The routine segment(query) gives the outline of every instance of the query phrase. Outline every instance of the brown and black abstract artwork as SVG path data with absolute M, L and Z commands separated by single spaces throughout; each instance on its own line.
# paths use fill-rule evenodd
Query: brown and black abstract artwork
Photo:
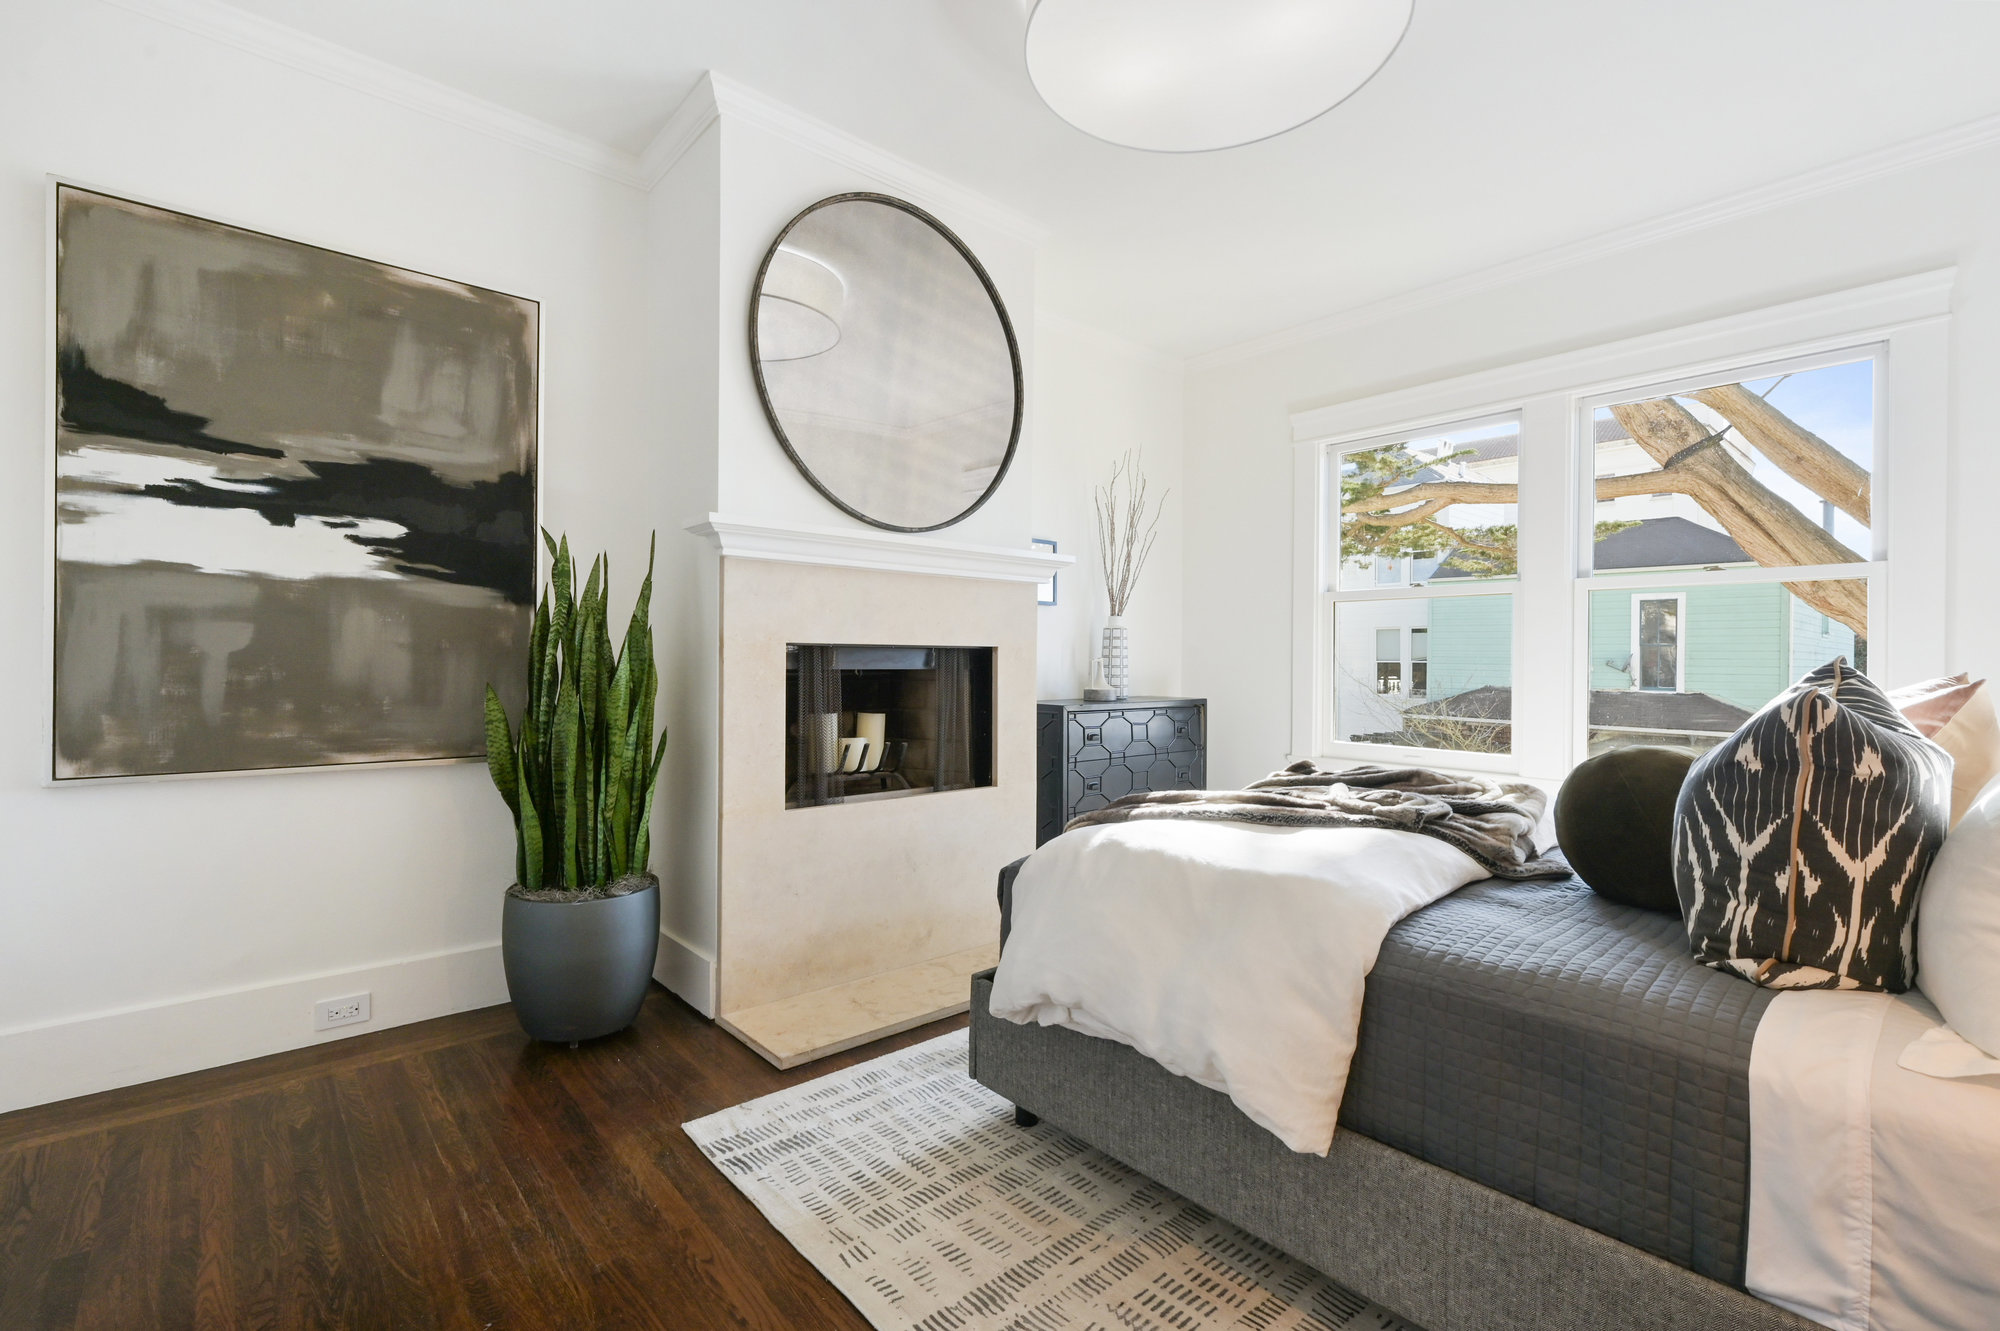
M 482 753 L 482 693 L 489 679 L 517 706 L 535 577 L 538 306 L 532 301 L 62 185 L 56 201 L 56 571 L 53 775 L 57 780 L 468 757 Z

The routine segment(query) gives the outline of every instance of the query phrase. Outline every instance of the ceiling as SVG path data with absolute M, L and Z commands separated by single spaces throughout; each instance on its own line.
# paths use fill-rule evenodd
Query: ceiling
M 1407 40 L 1381 73 L 1349 101 L 1303 129 L 1246 147 L 1200 155 L 1156 155 L 1108 146 L 1064 125 L 1036 97 L 1021 60 L 1024 0 L 337 0 L 233 0 L 248 10 L 626 150 L 639 150 L 708 68 L 1003 202 L 1052 229 L 1039 266 L 1041 306 L 1176 355 L 1191 355 L 1783 178 L 2000 110 L 2000 4 L 1970 0 L 1419 0 Z

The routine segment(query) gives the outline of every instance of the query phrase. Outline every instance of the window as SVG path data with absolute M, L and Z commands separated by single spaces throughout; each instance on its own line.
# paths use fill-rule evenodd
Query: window
M 1867 668 L 1869 578 L 1800 578 L 1800 570 L 1866 569 L 1872 552 L 1875 353 L 1865 350 L 1741 370 L 1584 400 L 1594 487 L 1588 572 L 1581 577 L 1591 628 L 1585 747 L 1591 753 L 1631 743 L 1667 743 L 1705 749 L 1730 733 L 1807 669 L 1839 656 Z M 1628 640 L 1604 651 L 1621 627 Z
M 1678 595 L 1655 597 L 1641 595 L 1633 597 L 1633 687 L 1640 690 L 1680 692 L 1683 680 L 1680 671 L 1681 625 L 1685 598 Z
M 1515 491 L 1519 464 L 1519 421 L 1510 414 L 1413 435 L 1368 439 L 1329 451 L 1327 503 L 1336 516 L 1322 580 L 1331 627 L 1331 669 L 1323 681 L 1328 744 L 1451 750 L 1463 754 L 1507 754 L 1511 740 Z
M 1401 642 L 1402 630 L 1398 628 L 1382 628 L 1376 630 L 1376 676 L 1377 692 L 1383 694 L 1400 692 L 1402 684 L 1402 661 Z
M 1396 760 L 1557 780 L 1586 755 L 1633 742 L 1711 747 L 1806 672 L 1840 656 L 1889 685 L 1946 671 L 1946 443 L 1952 274 L 1929 274 L 1296 413 L 1293 754 L 1346 761 Z M 1893 662 L 1881 630 L 1894 598 Z

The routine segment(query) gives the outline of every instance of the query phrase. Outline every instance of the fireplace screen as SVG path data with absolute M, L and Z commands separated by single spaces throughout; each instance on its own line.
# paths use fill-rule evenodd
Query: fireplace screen
M 866 799 L 889 798 L 992 785 L 993 650 L 989 647 L 935 647 L 790 643 L 787 648 L 787 719 L 786 806 L 795 808 Z

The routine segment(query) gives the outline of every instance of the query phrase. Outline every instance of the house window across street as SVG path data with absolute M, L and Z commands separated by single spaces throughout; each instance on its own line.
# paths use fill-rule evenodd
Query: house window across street
M 1382 628 L 1376 630 L 1376 678 L 1377 692 L 1381 694 L 1391 694 L 1400 692 L 1402 687 L 1402 655 L 1401 648 L 1402 630 L 1398 628 Z
M 1680 686 L 1681 598 L 1677 596 L 1657 597 L 1634 597 L 1635 671 L 1634 688 L 1650 691 L 1678 691 Z

